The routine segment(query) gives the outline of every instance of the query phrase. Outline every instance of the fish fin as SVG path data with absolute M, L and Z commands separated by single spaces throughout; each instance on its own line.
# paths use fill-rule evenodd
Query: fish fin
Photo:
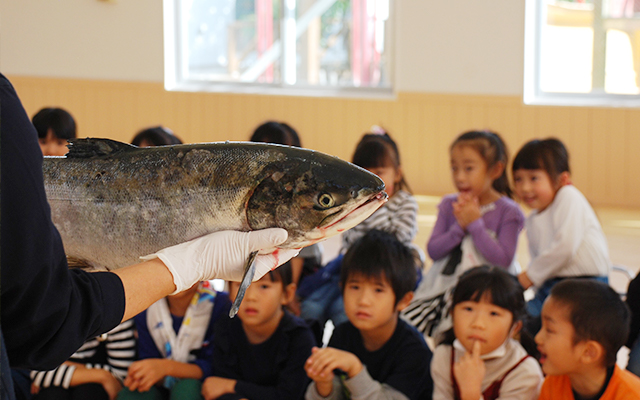
M 258 252 L 254 251 L 255 252 L 251 252 L 246 262 L 244 270 L 244 274 L 234 301 L 231 308 L 229 312 L 229 317 L 232 318 L 236 315 L 239 309 L 241 303 L 244 297 L 246 290 L 249 286 L 253 280 L 255 272 L 255 262 Z
M 91 263 L 86 260 L 70 256 L 67 256 L 67 264 L 70 269 L 77 268 L 89 271 L 104 271 L 109 269 L 103 268 L 98 267 Z
M 69 140 L 70 144 L 68 145 L 69 151 L 66 155 L 67 158 L 91 158 L 117 154 L 122 152 L 131 151 L 139 148 L 136 146 L 108 139 L 96 138 L 75 138 Z

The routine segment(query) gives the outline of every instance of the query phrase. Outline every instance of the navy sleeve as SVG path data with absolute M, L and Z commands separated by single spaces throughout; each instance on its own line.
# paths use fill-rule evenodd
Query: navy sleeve
M 111 273 L 89 273 L 78 270 L 69 270 L 60 236 L 51 221 L 50 210 L 45 194 L 42 170 L 42 156 L 37 140 L 37 135 L 11 83 L 0 73 L 0 157 L 1 165 L 0 186 L 1 222 L 0 226 L 1 300 L 1 325 L 11 366 L 35 369 L 52 369 L 66 360 L 88 339 L 108 331 L 119 324 L 124 314 L 125 303 L 124 288 L 119 277 Z

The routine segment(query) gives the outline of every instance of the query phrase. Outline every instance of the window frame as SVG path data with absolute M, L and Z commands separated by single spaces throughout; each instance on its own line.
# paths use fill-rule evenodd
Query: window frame
M 524 75 L 523 102 L 528 105 L 576 106 L 609 107 L 640 107 L 640 94 L 631 95 L 607 93 L 602 89 L 597 89 L 587 93 L 567 93 L 545 92 L 540 89 L 540 66 L 541 42 L 540 38 L 543 24 L 543 18 L 545 14 L 544 8 L 546 4 L 546 0 L 525 0 L 525 31 L 524 54 Z
M 246 94 L 276 95 L 310 97 L 328 97 L 378 99 L 396 99 L 395 58 L 395 0 L 389 0 L 389 28 L 385 30 L 385 42 L 388 47 L 384 50 L 389 59 L 388 68 L 389 87 L 326 86 L 305 84 L 288 84 L 284 82 L 276 83 L 218 81 L 210 81 L 180 78 L 184 76 L 183 72 L 187 67 L 186 57 L 178 58 L 184 53 L 182 49 L 186 38 L 182 38 L 181 43 L 178 33 L 184 20 L 181 16 L 181 0 L 163 0 L 164 52 L 164 86 L 166 91 L 205 92 Z

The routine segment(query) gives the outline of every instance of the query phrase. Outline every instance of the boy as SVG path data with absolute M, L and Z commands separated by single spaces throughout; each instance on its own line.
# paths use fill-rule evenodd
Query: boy
M 349 320 L 335 328 L 327 349 L 315 348 L 304 366 L 307 374 L 314 382 L 309 385 L 305 399 L 337 399 L 342 398 L 431 399 L 433 386 L 430 373 L 431 352 L 420 333 L 399 318 L 399 312 L 411 302 L 416 280 L 415 262 L 410 250 L 393 235 L 382 231 L 372 230 L 350 247 L 344 258 L 341 274 L 341 283 L 345 312 Z
M 604 283 L 589 279 L 567 279 L 554 286 L 542 309 L 542 328 L 535 338 L 541 357 L 542 368 L 547 377 L 544 381 L 539 399 L 598 399 L 605 400 L 640 399 L 640 378 L 616 366 L 616 355 L 621 346 L 625 343 L 629 329 L 629 311 L 616 292 Z
M 251 284 L 247 290 L 236 317 L 231 319 L 225 318 L 216 323 L 213 345 L 213 375 L 205 380 L 202 387 L 202 395 L 205 400 L 219 399 L 278 400 L 290 399 L 294 400 L 302 398 L 309 381 L 305 374 L 303 366 L 315 343 L 313 334 L 304 321 L 283 309 L 293 298 L 297 286 L 292 282 L 292 273 L 291 264 L 287 262 Z M 229 282 L 230 298 L 234 300 L 239 288 L 239 282 Z

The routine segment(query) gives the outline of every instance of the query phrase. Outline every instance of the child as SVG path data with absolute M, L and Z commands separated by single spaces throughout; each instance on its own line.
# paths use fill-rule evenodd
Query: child
M 449 339 L 435 349 L 431 370 L 435 387 L 433 399 L 482 399 L 486 400 L 501 399 L 521 399 L 533 400 L 537 398 L 542 380 L 542 373 L 536 359 L 529 356 L 520 343 L 513 339 L 522 326 L 522 318 L 526 315 L 523 291 L 516 278 L 499 267 L 479 266 L 466 271 L 461 277 L 454 290 L 452 303 L 453 327 L 448 333 Z
M 32 117 L 32 122 L 38 134 L 38 139 L 42 152 L 44 156 L 64 156 L 68 151 L 67 144 L 69 139 L 76 138 L 76 124 L 74 119 L 70 113 L 63 109 L 59 108 L 43 108 Z
M 448 314 L 451 292 L 461 274 L 472 267 L 485 264 L 498 266 L 515 275 L 519 272 L 519 266 L 515 258 L 518 236 L 524 224 L 524 215 L 516 203 L 509 198 L 511 194 L 505 169 L 508 162 L 506 146 L 498 134 L 487 131 L 470 131 L 459 136 L 450 147 L 452 177 L 458 193 L 445 196 L 439 205 L 437 220 L 427 245 L 427 250 L 434 263 L 416 291 L 414 300 L 404 312 L 404 317 L 426 335 L 433 337 L 439 342 L 441 334 L 451 327 L 451 320 Z
M 272 143 L 298 147 L 302 147 L 300 138 L 295 129 L 286 123 L 273 121 L 267 121 L 256 128 L 253 133 L 250 139 L 251 142 L 259 142 Z
M 31 391 L 34 400 L 75 399 L 114 399 L 121 388 L 129 366 L 134 361 L 136 353 L 136 346 L 134 320 L 130 319 L 120 324 L 107 333 L 85 342 L 79 350 L 73 354 L 69 360 L 52 371 L 31 371 L 32 385 Z
M 124 388 L 119 395 L 118 400 L 143 399 L 163 399 L 167 398 L 200 399 L 201 385 L 200 380 L 211 373 L 213 332 L 215 321 L 226 316 L 231 304 L 227 295 L 213 290 L 209 281 L 204 281 L 182 292 L 160 300 L 135 317 L 139 340 L 138 352 L 140 360 L 133 363 L 129 368 Z
M 640 378 L 616 366 L 617 352 L 625 342 L 629 331 L 629 311 L 616 292 L 604 283 L 589 279 L 567 279 L 554 286 L 544 304 L 542 311 L 542 328 L 535 338 L 541 357 L 542 368 L 546 376 L 539 399 L 544 400 L 577 399 L 625 400 L 640 399 Z
M 430 399 L 433 387 L 429 371 L 431 352 L 420 333 L 399 318 L 399 313 L 411 300 L 416 279 L 413 256 L 410 249 L 402 243 L 392 234 L 376 230 L 372 230 L 351 246 L 345 255 L 341 273 L 341 285 L 343 290 L 344 306 L 348 318 L 347 322 L 335 328 L 328 347 L 321 349 L 315 347 L 305 366 L 306 373 L 314 382 L 309 385 L 305 399 L 374 398 L 413 399 Z
M 138 132 L 131 142 L 131 144 L 141 147 L 149 147 L 182 144 L 182 141 L 169 129 L 161 126 L 157 126 L 144 129 Z
M 218 399 L 278 400 L 283 399 L 301 399 L 308 382 L 303 367 L 305 361 L 315 343 L 312 332 L 302 320 L 286 311 L 283 307 L 293 298 L 295 291 L 290 264 L 286 263 L 280 267 L 270 272 L 248 287 L 236 318 L 230 319 L 221 319 L 216 326 L 213 349 L 213 376 L 207 378 L 203 383 L 202 394 L 205 400 Z M 239 282 L 229 282 L 230 294 L 232 299 L 236 297 L 239 287 Z
M 525 144 L 515 157 L 512 168 L 516 195 L 533 209 L 526 221 L 526 229 L 531 259 L 526 271 L 519 274 L 518 279 L 525 289 L 535 285 L 536 297 L 527 303 L 528 313 L 534 317 L 539 317 L 542 305 L 551 288 L 559 281 L 568 277 L 592 277 L 606 282 L 610 265 L 607 243 L 598 219 L 587 200 L 575 186 L 568 184 L 570 177 L 568 152 L 562 142 L 553 138 L 542 140 L 533 140 Z M 532 334 L 536 333 L 539 327 L 532 327 Z
M 301 316 L 308 320 L 318 320 L 323 325 L 330 318 L 335 326 L 347 320 L 344 310 L 339 284 L 342 256 L 351 245 L 371 229 L 379 229 L 396 235 L 398 239 L 409 246 L 417 233 L 417 202 L 410 192 L 402 172 L 399 152 L 396 144 L 389 135 L 378 127 L 374 127 L 377 133 L 365 134 L 357 146 L 353 156 L 353 163 L 379 176 L 385 183 L 386 191 L 390 198 L 388 202 L 363 222 L 343 234 L 340 255 L 315 274 L 305 279 L 297 293 L 303 300 L 301 304 Z

